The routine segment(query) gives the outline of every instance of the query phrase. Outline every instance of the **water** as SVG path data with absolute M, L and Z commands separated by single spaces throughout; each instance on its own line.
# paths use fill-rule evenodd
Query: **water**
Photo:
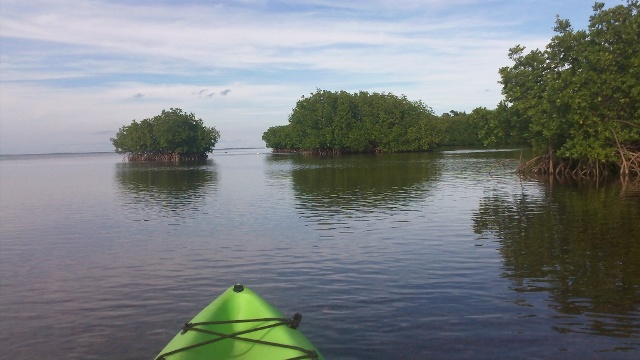
M 598 185 L 552 184 L 520 179 L 512 173 L 521 152 L 447 151 L 437 153 L 325 158 L 267 154 L 262 149 L 216 151 L 207 162 L 180 166 L 126 163 L 115 154 L 8 156 L 0 158 L 0 345 L 4 359 L 152 359 L 188 320 L 230 285 L 240 282 L 251 287 L 286 314 L 303 313 L 302 330 L 329 359 L 509 358 L 513 359 L 584 358 L 625 359 L 640 358 L 640 191 L 635 185 L 616 181 Z

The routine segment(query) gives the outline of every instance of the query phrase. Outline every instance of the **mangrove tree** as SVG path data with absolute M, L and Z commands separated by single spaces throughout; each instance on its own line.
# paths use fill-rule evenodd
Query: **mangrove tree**
M 521 167 L 521 171 L 531 171 L 542 174 L 570 175 L 574 177 L 597 177 L 609 173 L 631 174 L 640 175 L 640 19 L 638 15 L 640 4 L 638 0 L 628 0 L 627 4 L 605 9 L 603 2 L 595 3 L 587 30 L 574 30 L 568 20 L 557 18 L 554 29 L 556 33 L 544 50 L 536 49 L 526 54 L 523 46 L 515 46 L 508 52 L 513 65 L 499 69 L 505 100 L 501 104 L 503 117 L 492 117 L 496 128 L 516 130 L 517 136 L 527 137 L 541 155 Z M 515 125 L 512 119 L 519 119 Z
M 424 151 L 436 147 L 442 136 L 442 125 L 431 109 L 420 101 L 410 101 L 405 96 L 399 97 L 389 93 L 371 93 L 362 91 L 357 93 L 348 93 L 344 91 L 334 92 L 319 89 L 308 97 L 302 97 L 290 114 L 287 125 L 270 127 L 262 136 L 267 146 L 277 152 L 294 152 L 298 151 L 317 154 L 371 153 Z
M 139 121 L 133 120 L 130 124 L 121 127 L 115 137 L 110 139 L 117 153 L 126 154 L 129 161 L 165 161 L 202 160 L 208 157 L 208 153 L 212 151 L 220 136 L 219 132 L 213 127 L 204 126 L 202 119 L 196 118 L 193 113 L 187 113 L 178 108 L 172 108 L 168 111 L 164 110 L 159 115 Z

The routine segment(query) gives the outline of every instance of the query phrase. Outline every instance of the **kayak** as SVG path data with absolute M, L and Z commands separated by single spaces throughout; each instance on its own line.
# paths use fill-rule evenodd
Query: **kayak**
M 200 312 L 189 322 L 184 325 L 182 329 L 164 348 L 154 359 L 159 360 L 241 359 L 245 360 L 258 359 L 262 360 L 279 359 L 325 359 L 320 353 L 298 329 L 302 316 L 296 313 L 292 318 L 285 318 L 283 314 L 248 287 L 239 284 L 231 287 Z

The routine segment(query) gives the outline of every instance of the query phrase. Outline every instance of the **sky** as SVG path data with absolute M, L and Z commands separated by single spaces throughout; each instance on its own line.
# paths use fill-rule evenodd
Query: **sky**
M 556 15 L 569 20 L 575 29 L 585 29 L 595 1 L 577 0 L 242 0 L 3 0 L 0 6 L 0 154 L 23 154 L 114 151 L 110 140 L 121 126 L 160 114 L 163 109 L 180 108 L 219 130 L 222 136 L 215 148 L 246 147 L 265 147 L 261 137 L 268 127 L 287 124 L 289 115 L 300 98 L 317 90 L 385 92 L 424 102 L 438 115 L 451 110 L 468 112 L 482 106 L 492 109 L 502 99 L 498 68 L 511 65 L 507 49 L 520 44 L 531 50 L 544 47 L 551 39 Z M 607 0 L 607 7 L 624 4 L 623 0 Z

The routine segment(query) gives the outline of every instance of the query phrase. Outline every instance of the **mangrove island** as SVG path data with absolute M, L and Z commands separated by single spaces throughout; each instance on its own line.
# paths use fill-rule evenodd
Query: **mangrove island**
M 213 127 L 204 126 L 202 119 L 196 118 L 193 113 L 187 113 L 178 108 L 172 108 L 168 111 L 163 110 L 161 114 L 138 122 L 134 120 L 128 125 L 121 127 L 115 137 L 110 139 L 118 154 L 126 154 L 129 161 L 171 161 L 202 160 L 206 159 L 215 146 L 220 136 L 219 132 Z
M 333 155 L 351 153 L 365 153 L 425 151 L 437 146 L 442 136 L 442 131 L 432 110 L 420 101 L 410 101 L 404 96 L 400 97 L 387 93 L 370 93 L 363 91 L 351 94 L 344 91 L 334 92 L 319 89 L 314 93 L 298 101 L 290 116 L 288 125 L 270 127 L 262 136 L 267 146 L 277 152 L 301 152 L 324 155 Z
M 469 113 L 452 111 L 439 117 L 424 103 L 386 93 L 351 93 L 320 90 L 299 100 L 289 116 L 288 124 L 269 128 L 261 137 L 274 152 L 299 152 L 330 155 L 334 154 L 425 151 L 444 145 L 469 146 L 529 146 L 539 155 L 518 167 L 520 173 L 592 179 L 611 174 L 640 176 L 640 33 L 639 0 L 627 0 L 627 4 L 604 9 L 604 3 L 595 2 L 587 30 L 574 30 L 568 20 L 557 18 L 554 29 L 556 33 L 544 50 L 537 49 L 525 54 L 525 47 L 518 45 L 510 49 L 508 55 L 513 64 L 499 69 L 504 98 L 493 111 L 480 106 Z

